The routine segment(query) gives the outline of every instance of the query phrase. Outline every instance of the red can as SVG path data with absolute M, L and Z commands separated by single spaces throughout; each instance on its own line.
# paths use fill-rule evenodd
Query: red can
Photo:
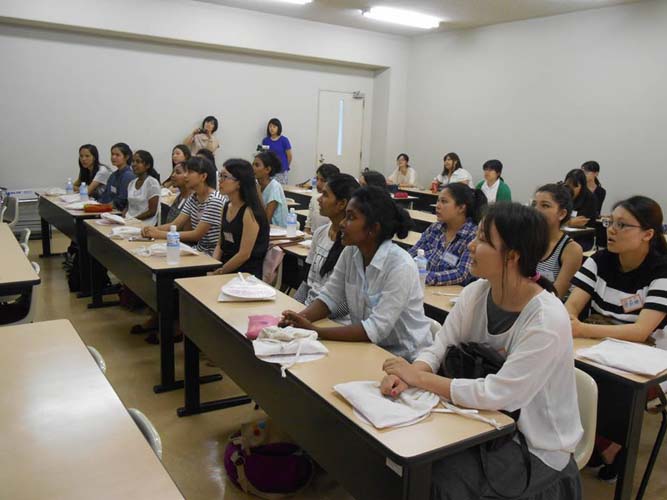
M 437 180 L 433 180 L 431 186 L 431 190 L 433 193 L 437 193 L 439 188 L 439 183 Z

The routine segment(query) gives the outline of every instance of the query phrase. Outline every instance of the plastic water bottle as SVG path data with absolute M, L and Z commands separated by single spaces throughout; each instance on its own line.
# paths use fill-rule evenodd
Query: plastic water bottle
M 417 265 L 419 275 L 419 279 L 423 290 L 426 286 L 427 266 L 427 260 L 423 249 L 418 249 L 417 255 L 414 260 Z
M 175 225 L 171 225 L 170 230 L 167 234 L 166 252 L 167 264 L 172 265 L 178 265 L 180 261 L 180 236 L 177 230 Z
M 317 189 L 317 177 L 312 177 L 311 182 L 311 188 L 314 193 Z
M 73 194 L 73 186 L 72 179 L 70 178 L 67 179 L 66 187 L 65 192 L 66 190 L 66 194 Z
M 297 216 L 294 208 L 290 208 L 290 211 L 287 216 L 286 237 L 291 238 L 296 237 L 297 231 Z
M 79 189 L 80 201 L 85 202 L 89 201 L 88 190 L 87 186 L 85 182 L 82 182 Z

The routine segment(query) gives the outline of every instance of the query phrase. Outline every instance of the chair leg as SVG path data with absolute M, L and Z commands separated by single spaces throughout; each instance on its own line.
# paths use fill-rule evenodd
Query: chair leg
M 664 394 L 660 390 L 661 410 L 662 421 L 648 462 L 640 484 L 636 499 L 641 500 L 643 497 L 649 481 L 651 474 L 659 453 L 667 428 L 667 401 Z

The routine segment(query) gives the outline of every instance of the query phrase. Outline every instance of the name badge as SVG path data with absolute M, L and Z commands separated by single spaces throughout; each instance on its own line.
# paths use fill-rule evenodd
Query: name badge
M 457 265 L 459 258 L 458 256 L 450 252 L 446 252 L 443 257 L 443 260 L 449 265 L 453 267 Z
M 542 271 L 541 270 L 540 275 L 544 277 L 553 283 L 554 281 L 555 283 L 555 277 L 553 272 L 551 271 Z
M 181 210 L 186 200 L 184 199 L 182 199 L 178 205 L 178 209 Z
M 227 232 L 223 232 L 224 238 L 225 241 L 233 243 L 234 241 L 233 236 L 231 233 Z
M 625 298 L 621 300 L 621 304 L 625 313 L 630 313 L 639 310 L 643 307 L 643 302 L 642 298 L 639 294 L 635 294 Z
M 110 186 L 110 189 L 111 193 L 116 194 L 117 192 L 117 188 L 114 186 Z
M 572 210 L 571 215 L 572 219 L 573 218 L 577 217 L 578 212 L 576 210 Z

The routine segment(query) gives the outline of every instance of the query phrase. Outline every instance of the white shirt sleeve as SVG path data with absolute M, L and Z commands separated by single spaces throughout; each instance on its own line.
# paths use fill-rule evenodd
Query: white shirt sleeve
M 393 171 L 391 175 L 387 178 L 387 182 L 392 183 L 396 183 L 396 179 L 398 175 L 398 168 L 394 171 Z
M 416 171 L 414 168 L 410 167 L 408 170 L 408 174 L 409 178 L 408 180 L 408 184 L 415 186 L 417 183 L 417 178 Z
M 159 181 L 152 176 L 148 176 L 145 182 L 146 186 L 145 187 L 146 199 L 149 200 L 155 196 L 159 197 L 161 193 L 161 187 Z

